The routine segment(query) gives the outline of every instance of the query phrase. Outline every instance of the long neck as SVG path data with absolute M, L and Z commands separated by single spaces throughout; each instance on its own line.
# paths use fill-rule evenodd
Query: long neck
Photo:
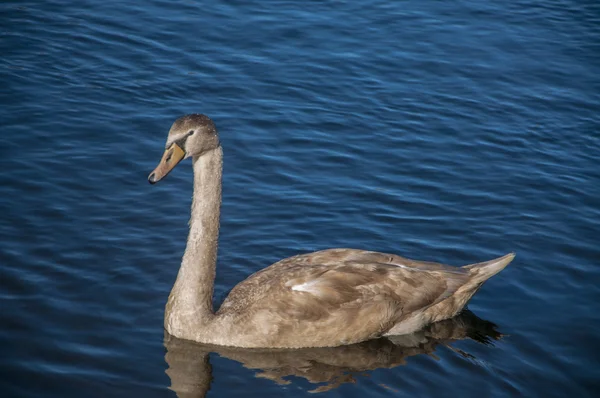
M 189 233 L 186 248 L 178 275 L 167 304 L 165 322 L 168 331 L 175 335 L 181 335 L 181 329 L 193 329 L 211 319 L 214 315 L 212 305 L 217 255 L 221 199 L 223 151 L 220 146 L 193 159 L 194 187 Z

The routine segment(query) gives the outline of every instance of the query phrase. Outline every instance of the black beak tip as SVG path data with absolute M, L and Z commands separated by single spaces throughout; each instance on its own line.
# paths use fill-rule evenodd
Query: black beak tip
M 155 173 L 151 173 L 148 178 L 148 182 L 153 185 L 154 184 L 158 181 L 155 180 Z

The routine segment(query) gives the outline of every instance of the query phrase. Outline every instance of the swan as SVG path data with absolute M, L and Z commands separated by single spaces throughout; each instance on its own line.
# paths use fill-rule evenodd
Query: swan
M 194 187 L 187 243 L 178 274 L 165 308 L 164 328 L 169 334 L 178 338 L 216 345 L 249 348 L 285 348 L 330 347 L 353 344 L 382 336 L 408 334 L 419 330 L 428 324 L 456 316 L 487 279 L 504 269 L 514 259 L 514 252 L 493 260 L 457 268 L 437 263 L 411 260 L 397 255 L 356 249 L 336 248 L 286 258 L 253 274 L 233 288 L 218 310 L 214 312 L 212 304 L 216 267 L 222 187 L 223 152 L 214 122 L 206 115 L 190 114 L 178 118 L 169 130 L 163 157 L 147 179 L 152 185 L 160 181 L 183 159 L 192 158 Z

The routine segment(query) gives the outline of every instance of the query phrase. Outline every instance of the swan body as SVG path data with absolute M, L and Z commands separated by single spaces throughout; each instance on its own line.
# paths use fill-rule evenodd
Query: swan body
M 171 128 L 162 160 L 148 178 L 152 184 L 166 176 L 183 158 L 192 157 L 194 173 L 194 193 L 188 240 L 180 269 L 165 309 L 165 330 L 176 337 L 209 344 L 253 348 L 280 348 L 327 347 L 351 344 L 386 335 L 412 333 L 431 323 L 456 316 L 485 281 L 508 265 L 514 257 L 512 253 L 494 260 L 458 268 L 436 263 L 411 260 L 396 255 L 355 249 L 331 249 L 287 258 L 255 273 L 234 287 L 217 312 L 213 311 L 212 300 L 216 267 L 221 195 L 223 153 L 216 128 L 211 119 L 204 115 L 192 114 L 177 119 Z

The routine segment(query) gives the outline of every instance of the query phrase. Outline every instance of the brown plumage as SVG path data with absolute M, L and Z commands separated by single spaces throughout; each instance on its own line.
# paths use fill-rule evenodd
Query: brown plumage
M 284 259 L 256 273 L 233 288 L 216 314 L 211 307 L 215 271 L 221 197 L 222 151 L 214 124 L 207 116 L 189 115 L 176 120 L 170 131 L 163 160 L 148 179 L 153 183 L 158 182 L 183 158 L 193 156 L 194 178 L 194 196 L 188 241 L 179 274 L 166 306 L 165 329 L 174 336 L 206 343 L 243 347 L 281 347 L 285 348 L 334 346 L 355 343 L 384 335 L 411 333 L 430 323 L 455 316 L 487 279 L 504 268 L 514 258 L 512 254 L 484 263 L 458 268 L 436 263 L 410 260 L 396 255 L 353 249 L 331 249 Z

